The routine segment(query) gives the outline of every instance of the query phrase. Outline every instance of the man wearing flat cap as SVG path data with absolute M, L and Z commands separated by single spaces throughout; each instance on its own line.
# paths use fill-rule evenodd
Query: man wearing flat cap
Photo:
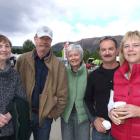
M 18 59 L 16 64 L 16 68 L 20 75 L 27 94 L 28 99 L 30 106 L 30 124 L 31 132 L 33 132 L 34 140 L 49 140 L 49 136 L 53 119 L 57 119 L 60 116 L 64 109 L 66 104 L 67 94 L 67 81 L 65 68 L 64 64 L 57 59 L 54 55 L 51 49 L 51 45 L 53 37 L 53 35 L 52 31 L 49 27 L 45 26 L 44 26 L 40 28 L 39 28 L 36 33 L 34 38 L 35 46 L 36 46 L 34 50 L 21 55 Z

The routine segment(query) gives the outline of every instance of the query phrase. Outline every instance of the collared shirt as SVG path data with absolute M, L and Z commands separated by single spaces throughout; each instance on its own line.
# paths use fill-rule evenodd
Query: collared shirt
M 48 69 L 44 62 L 44 59 L 49 56 L 50 52 L 46 54 L 46 56 L 41 59 L 39 58 L 36 52 L 34 53 L 35 67 L 35 84 L 32 95 L 32 108 L 39 109 L 39 94 L 41 94 L 43 90 L 47 77 L 48 73 Z

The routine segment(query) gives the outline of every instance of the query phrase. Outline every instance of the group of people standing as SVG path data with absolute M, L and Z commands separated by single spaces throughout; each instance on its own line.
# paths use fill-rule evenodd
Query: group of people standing
M 140 136 L 139 132 L 140 128 L 140 58 L 140 31 L 130 31 L 126 33 L 121 42 L 120 48 L 117 43 L 117 42 L 112 36 L 106 36 L 100 39 L 99 44 L 99 53 L 102 60 L 101 66 L 92 72 L 88 73 L 83 58 L 84 53 L 82 47 L 78 44 L 69 44 L 66 51 L 66 56 L 68 61 L 68 65 L 67 67 L 54 56 L 51 46 L 53 35 L 52 31 L 48 26 L 44 26 L 38 29 L 34 37 L 35 48 L 30 52 L 21 55 L 17 60 L 15 68 L 12 68 L 9 61 L 12 45 L 9 39 L 5 35 L 0 35 L 0 140 L 29 140 L 31 133 L 33 133 L 34 140 L 49 140 L 49 137 L 53 120 L 61 116 L 61 124 L 62 140 L 90 140 L 90 129 L 92 126 L 92 140 L 140 140 Z M 110 98 L 110 91 L 114 90 L 113 102 L 122 101 L 127 103 L 122 107 L 108 109 L 108 105 Z M 110 130 L 106 130 L 103 124 L 104 119 L 110 121 L 112 125 Z M 115 61 L 119 53 L 120 58 L 120 62 Z

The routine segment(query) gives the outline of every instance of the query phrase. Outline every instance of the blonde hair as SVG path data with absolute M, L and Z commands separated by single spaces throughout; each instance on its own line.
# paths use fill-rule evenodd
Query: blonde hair
M 140 31 L 136 30 L 137 31 L 128 31 L 124 36 L 120 44 L 120 51 L 119 55 L 120 59 L 120 64 L 122 65 L 123 64 L 125 60 L 123 52 L 123 48 L 126 41 L 129 40 L 140 40 Z

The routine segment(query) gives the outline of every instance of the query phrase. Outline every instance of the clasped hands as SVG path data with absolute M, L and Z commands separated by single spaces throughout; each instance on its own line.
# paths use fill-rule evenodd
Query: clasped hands
M 10 113 L 9 112 L 5 114 L 0 114 L 0 128 L 4 127 L 7 123 L 8 125 L 8 123 L 11 119 L 12 117 Z
M 129 104 L 124 105 L 123 107 L 119 107 L 111 109 L 110 113 L 109 111 L 109 116 L 113 123 L 117 125 L 119 125 L 125 123 L 125 120 L 130 118 L 139 117 L 140 117 L 140 107 L 135 105 Z

